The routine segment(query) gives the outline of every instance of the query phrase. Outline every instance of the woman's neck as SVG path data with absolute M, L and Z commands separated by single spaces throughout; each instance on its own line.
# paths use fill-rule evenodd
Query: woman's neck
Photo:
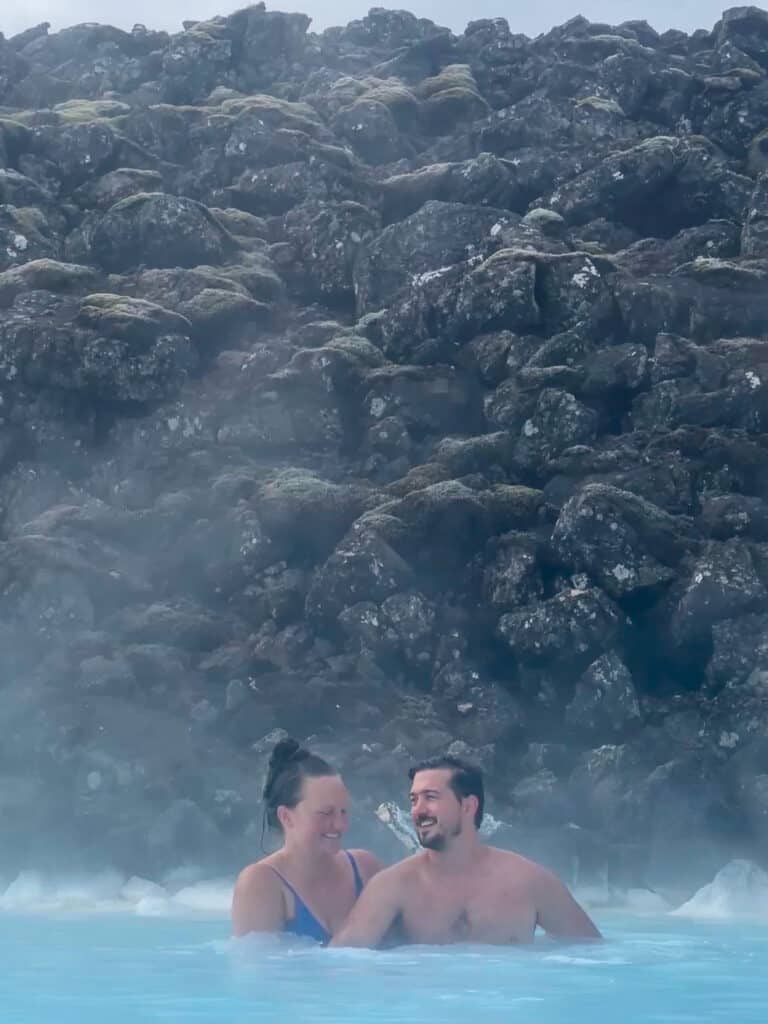
M 329 877 L 335 870 L 337 854 L 325 851 L 309 851 L 304 847 L 285 842 L 280 852 L 281 858 L 295 878 L 310 883 L 316 880 Z

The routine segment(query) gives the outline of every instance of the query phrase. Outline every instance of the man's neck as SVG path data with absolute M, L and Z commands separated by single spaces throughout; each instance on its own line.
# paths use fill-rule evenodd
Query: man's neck
M 436 873 L 449 875 L 464 872 L 484 856 L 485 848 L 478 838 L 477 833 L 472 833 L 456 837 L 443 850 L 424 850 L 430 870 Z

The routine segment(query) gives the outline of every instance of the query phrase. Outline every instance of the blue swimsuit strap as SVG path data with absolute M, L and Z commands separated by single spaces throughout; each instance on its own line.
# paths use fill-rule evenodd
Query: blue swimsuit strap
M 356 892 L 356 896 L 358 898 L 364 887 L 364 883 L 362 878 L 356 861 L 352 854 L 348 851 L 344 851 L 349 861 L 353 871 Z
M 324 936 L 330 937 L 328 930 L 325 926 L 314 914 L 291 883 L 286 879 L 282 873 L 275 868 L 270 866 L 273 871 L 293 895 L 295 903 L 293 920 L 288 923 L 295 923 L 301 920 L 310 920 L 310 927 L 312 931 L 322 932 Z M 350 852 L 345 851 L 353 872 L 356 894 L 357 898 L 364 887 L 364 883 L 354 857 Z

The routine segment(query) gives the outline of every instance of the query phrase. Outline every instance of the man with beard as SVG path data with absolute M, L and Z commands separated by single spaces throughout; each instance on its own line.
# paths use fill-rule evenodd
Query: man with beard
M 538 926 L 552 937 L 565 940 L 593 940 L 601 938 L 598 929 L 562 883 L 551 872 L 517 854 L 482 844 L 478 835 L 484 808 L 482 771 L 458 758 L 446 756 L 423 761 L 409 771 L 411 815 L 423 850 L 378 874 L 370 881 L 331 945 L 375 947 L 386 941 L 429 944 L 468 942 L 498 944 L 529 943 Z

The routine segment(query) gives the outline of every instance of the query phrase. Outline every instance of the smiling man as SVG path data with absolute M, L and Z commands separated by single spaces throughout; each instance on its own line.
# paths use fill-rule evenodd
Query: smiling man
M 483 844 L 477 835 L 484 809 L 484 791 L 481 770 L 457 758 L 446 756 L 422 762 L 409 771 L 411 814 L 423 850 L 374 876 L 331 945 L 376 947 L 386 940 L 408 943 L 439 944 L 461 942 L 501 944 L 530 943 L 538 926 L 554 938 L 566 940 L 599 940 L 599 930 L 565 887 L 551 872 L 519 855 Z

